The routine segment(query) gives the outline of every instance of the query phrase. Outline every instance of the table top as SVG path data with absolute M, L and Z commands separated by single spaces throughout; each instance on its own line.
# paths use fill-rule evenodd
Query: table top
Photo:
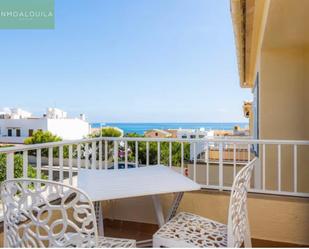
M 88 169 L 81 169 L 78 174 L 77 181 L 77 186 L 88 194 L 92 201 L 107 200 L 142 196 L 153 195 L 177 192 L 195 191 L 201 189 L 200 185 L 183 175 L 166 166 L 157 165 L 155 166 L 151 166 L 126 169 L 104 170 Z

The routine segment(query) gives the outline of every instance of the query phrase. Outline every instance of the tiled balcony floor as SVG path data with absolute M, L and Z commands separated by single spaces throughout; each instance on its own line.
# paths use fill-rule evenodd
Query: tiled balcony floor
M 157 225 L 141 223 L 124 221 L 104 219 L 104 231 L 106 236 L 113 237 L 124 238 L 135 239 L 138 241 L 143 240 L 147 240 L 151 239 L 153 234 L 157 231 L 158 227 Z M 253 247 L 306 247 L 299 245 L 286 243 L 282 242 L 266 241 L 267 240 L 252 239 Z M 3 247 L 3 228 L 1 225 L 0 242 L 0 247 Z
M 151 239 L 153 234 L 157 231 L 158 227 L 157 225 L 148 224 L 124 221 L 112 220 L 105 219 L 104 222 L 105 235 L 113 237 L 126 238 L 140 240 L 146 240 Z M 252 239 L 252 243 L 253 247 L 306 247 L 304 246 L 298 245 L 281 242 L 277 242 L 257 239 Z

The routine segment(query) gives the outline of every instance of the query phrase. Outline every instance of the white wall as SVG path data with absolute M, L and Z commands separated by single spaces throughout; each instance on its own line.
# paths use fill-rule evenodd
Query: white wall
M 186 136 L 186 138 L 192 138 L 189 136 L 196 136 L 193 138 L 199 138 L 206 137 L 208 133 L 208 132 L 204 130 L 194 129 L 178 129 L 177 132 L 177 138 L 181 139 L 183 137 L 181 136 Z M 201 136 L 203 137 L 198 137 Z
M 89 123 L 80 119 L 47 119 L 47 130 L 54 134 L 61 137 L 64 140 L 81 139 L 87 136 L 90 132 L 90 127 Z
M 47 124 L 46 119 L 0 119 L 0 127 L 1 131 L 0 136 L 0 142 L 5 143 L 23 143 L 24 139 L 28 137 L 29 131 L 29 129 L 38 130 L 38 129 L 47 130 Z M 20 137 L 16 137 L 16 131 L 17 127 L 21 131 L 21 135 Z M 8 128 L 12 128 L 12 137 L 8 137 Z
M 23 143 L 24 139 L 28 137 L 29 133 L 29 129 L 33 129 L 35 131 L 39 129 L 45 131 L 49 131 L 54 134 L 61 137 L 64 140 L 81 139 L 88 135 L 90 131 L 90 127 L 88 122 L 78 119 L 52 119 L 41 118 L 37 119 L 0 119 L 0 142 L 5 143 Z M 16 138 L 16 130 L 17 128 L 21 130 L 21 136 Z M 8 138 L 8 128 L 12 128 L 12 136 Z

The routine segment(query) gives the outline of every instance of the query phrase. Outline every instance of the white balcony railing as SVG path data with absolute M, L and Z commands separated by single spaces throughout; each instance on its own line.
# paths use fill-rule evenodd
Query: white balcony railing
M 45 177 L 49 179 L 73 184 L 79 169 L 84 168 L 102 170 L 120 170 L 126 168 L 148 166 L 158 164 L 163 164 L 174 169 L 196 181 L 204 188 L 208 189 L 229 190 L 236 174 L 244 164 L 256 157 L 258 158 L 255 168 L 250 191 L 258 193 L 309 197 L 309 167 L 309 141 L 267 140 L 241 139 L 225 139 L 221 138 L 215 139 L 187 139 L 135 138 L 127 137 L 113 138 L 100 137 L 98 138 L 30 145 L 23 145 L 15 147 L 0 148 L 0 154 L 6 154 L 6 179 L 14 178 L 16 155 L 22 158 L 22 177 L 28 177 L 28 164 L 35 168 L 37 178 Z M 196 153 L 196 149 L 202 146 L 203 150 Z

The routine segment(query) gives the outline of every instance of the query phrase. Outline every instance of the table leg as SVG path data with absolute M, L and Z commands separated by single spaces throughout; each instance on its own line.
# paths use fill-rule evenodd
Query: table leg
M 157 222 L 160 228 L 161 227 L 163 226 L 165 222 L 162 208 L 159 196 L 157 195 L 152 195 L 152 199 L 154 204 L 155 212 L 156 212 Z
M 174 194 L 174 199 L 172 204 L 169 210 L 168 215 L 166 219 L 166 223 L 167 222 L 175 216 L 180 203 L 184 194 L 184 192 L 178 192 Z
M 96 201 L 95 203 L 94 201 L 94 206 L 96 218 L 98 230 L 98 235 L 100 236 L 104 236 L 104 230 L 103 219 L 102 206 L 100 201 Z

